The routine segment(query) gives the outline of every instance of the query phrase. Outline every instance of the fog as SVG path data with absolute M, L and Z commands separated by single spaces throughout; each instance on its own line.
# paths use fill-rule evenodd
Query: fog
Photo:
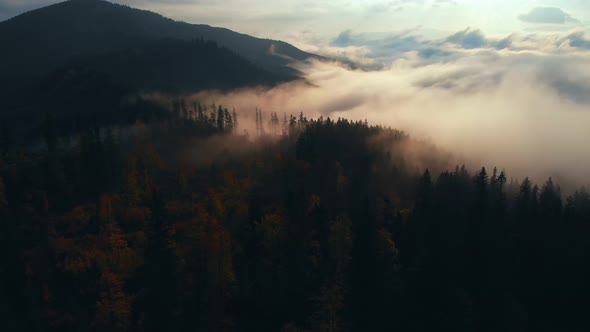
M 469 49 L 455 48 L 452 53 L 441 52 L 441 58 L 425 57 L 417 51 L 405 53 L 379 71 L 353 70 L 337 63 L 311 62 L 293 64 L 303 74 L 305 81 L 288 83 L 272 88 L 243 89 L 226 93 L 202 92 L 195 97 L 208 103 L 217 102 L 252 117 L 256 106 L 267 112 L 298 114 L 302 111 L 308 117 L 323 117 L 358 119 L 403 130 L 416 139 L 432 142 L 440 148 L 453 153 L 457 162 L 464 162 L 472 168 L 484 166 L 505 169 L 510 177 L 521 178 L 528 175 L 539 183 L 551 176 L 566 185 L 574 180 L 577 185 L 587 185 L 590 178 L 590 156 L 587 145 L 590 140 L 590 74 L 587 70 L 590 64 L 590 58 L 587 53 L 569 48 L 558 52 L 545 52 L 519 49 L 499 50 L 488 48 Z

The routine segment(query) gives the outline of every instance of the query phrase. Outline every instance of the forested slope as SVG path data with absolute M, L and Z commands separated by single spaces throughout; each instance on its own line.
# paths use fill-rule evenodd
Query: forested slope
M 85 132 L 76 148 L 67 148 L 46 130 L 47 153 L 32 155 L 9 152 L 2 157 L 0 182 L 1 310 L 5 330 L 36 331 L 160 331 L 171 330 L 242 331 L 578 331 L 587 330 L 590 260 L 590 198 L 584 189 L 566 198 L 551 179 L 539 187 L 527 180 L 507 183 L 507 174 L 492 168 L 470 171 L 462 167 L 436 173 L 416 167 L 403 151 L 413 140 L 401 131 L 345 120 L 317 119 L 256 112 L 256 132 L 244 137 L 245 118 L 220 106 L 186 105 L 180 101 L 158 121 L 142 120 L 126 131 L 99 128 Z

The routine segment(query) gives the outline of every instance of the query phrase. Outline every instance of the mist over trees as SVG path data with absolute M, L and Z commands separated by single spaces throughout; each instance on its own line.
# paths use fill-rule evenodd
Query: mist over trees
M 127 130 L 98 126 L 81 133 L 79 144 L 65 145 L 55 131 L 51 114 L 44 117 L 42 131 L 46 147 L 42 153 L 3 152 L 0 168 L 1 301 L 3 326 L 12 331 L 149 331 L 180 330 L 235 331 L 427 331 L 436 330 L 475 331 L 523 331 L 586 330 L 590 243 L 590 197 L 583 187 L 566 198 L 551 178 L 541 184 L 510 180 L 509 173 L 492 167 L 470 170 L 460 166 L 450 170 L 417 169 L 402 151 L 413 139 L 402 131 L 341 119 L 307 119 L 303 113 L 294 115 L 256 110 L 252 133 L 241 129 L 249 125 L 236 109 L 175 98 L 159 120 L 147 121 L 140 116 Z

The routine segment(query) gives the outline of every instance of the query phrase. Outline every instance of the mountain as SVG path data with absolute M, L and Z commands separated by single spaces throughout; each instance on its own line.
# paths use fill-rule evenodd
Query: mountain
M 253 85 L 266 85 L 276 83 L 277 77 L 273 74 L 257 67 L 238 55 L 218 46 L 214 42 L 200 40 L 186 41 L 175 39 L 164 39 L 106 54 L 80 57 L 48 75 L 29 91 L 31 107 L 27 110 L 21 109 L 18 115 L 26 121 L 39 110 L 49 111 L 59 118 L 65 120 L 75 118 L 77 122 L 81 121 L 79 113 L 97 123 L 113 123 L 128 117 L 120 106 L 125 103 L 126 97 L 137 93 L 154 91 L 173 93 L 191 92 L 203 89 L 230 89 Z
M 192 92 L 202 89 L 231 89 L 251 85 L 266 85 L 274 83 L 281 78 L 275 74 L 254 65 L 242 57 L 210 41 L 196 40 L 188 41 L 167 38 L 105 54 L 80 57 L 65 67 L 61 71 L 79 68 L 104 73 L 111 77 L 122 86 L 128 89 L 142 91 L 179 92 Z
M 298 78 L 298 72 L 288 65 L 293 60 L 303 60 L 317 56 L 302 51 L 284 42 L 257 38 L 226 29 L 174 21 L 155 13 L 99 0 L 71 0 L 31 11 L 0 23 L 0 118 L 3 127 L 34 129 L 41 122 L 41 113 L 53 113 L 63 124 L 72 123 L 71 118 L 85 118 L 100 121 L 127 117 L 121 107 L 131 95 L 151 91 L 181 93 L 207 89 L 229 89 L 257 85 L 271 85 Z
M 91 54 L 104 54 L 166 38 L 186 40 L 202 39 L 212 41 L 242 56 L 257 66 L 276 75 L 280 79 L 294 79 L 298 72 L 287 66 L 291 59 L 302 60 L 315 56 L 298 49 L 289 44 L 279 41 L 257 38 L 222 28 L 178 22 L 149 11 L 140 10 L 99 0 L 71 0 L 32 11 L 0 23 L 0 41 L 3 51 L 0 69 L 4 80 L 10 80 L 48 73 L 75 57 Z

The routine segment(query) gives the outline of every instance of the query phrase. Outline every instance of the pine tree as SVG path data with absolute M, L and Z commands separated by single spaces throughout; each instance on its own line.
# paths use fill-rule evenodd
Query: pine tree
M 260 136 L 264 136 L 265 135 L 264 124 L 263 115 L 262 110 L 259 110 L 259 128 Z
M 260 112 L 258 108 L 256 108 L 255 111 L 255 116 L 256 116 L 255 120 L 256 136 L 259 137 L 260 135 Z
M 209 126 L 215 128 L 216 128 L 217 124 L 216 109 L 214 108 L 212 108 L 209 115 Z M 214 104 L 213 106 L 215 106 Z
M 485 167 L 482 167 L 482 168 L 475 178 L 475 183 L 478 190 L 479 192 L 483 191 L 487 188 L 488 182 L 488 176 Z
M 217 114 L 217 124 L 216 126 L 219 131 L 224 131 L 226 125 L 225 120 L 224 111 L 220 104 L 218 107 Z
M 540 213 L 543 217 L 543 221 L 547 227 L 552 226 L 559 222 L 561 217 L 562 211 L 562 205 L 561 192 L 559 186 L 554 185 L 553 181 L 551 177 L 549 178 L 542 188 L 539 198 Z
M 287 116 L 285 112 L 284 115 L 282 123 L 282 135 L 285 136 L 288 134 L 288 127 Z
M 197 116 L 197 120 L 200 124 L 204 124 L 207 122 L 207 118 L 205 114 L 206 112 L 206 108 L 205 111 L 200 103 L 198 105 Z
M 180 101 L 180 108 L 182 113 L 181 114 L 183 120 L 187 120 L 189 117 L 188 108 L 186 102 L 184 98 L 183 97 Z
M 239 128 L 238 119 L 238 117 L 235 109 L 234 107 L 232 112 L 233 120 L 233 128 L 234 132 L 237 132 Z
M 295 135 L 297 128 L 297 119 L 295 116 L 291 115 L 290 114 L 289 126 L 289 130 L 288 132 L 289 136 L 293 137 Z
M 418 195 L 416 203 L 416 207 L 422 209 L 426 209 L 430 207 L 432 200 L 433 186 L 431 176 L 429 169 L 426 169 L 423 175 L 420 180 L 418 190 Z
M 196 119 L 197 114 L 198 110 L 197 103 L 195 102 L 193 102 L 193 106 L 191 110 L 190 111 L 190 120 L 195 121 Z
M 275 135 L 276 133 L 276 114 L 275 112 L 271 112 L 270 116 L 270 120 L 269 127 L 272 134 Z
M 481 217 L 486 211 L 488 200 L 488 186 L 489 182 L 487 173 L 485 167 L 482 167 L 479 173 L 475 176 L 474 180 L 476 192 L 477 196 L 475 197 L 476 201 L 475 200 L 476 206 L 476 213 Z
M 232 133 L 234 125 L 231 113 L 229 112 L 227 108 L 225 108 L 223 112 L 224 112 L 225 124 L 225 130 Z

